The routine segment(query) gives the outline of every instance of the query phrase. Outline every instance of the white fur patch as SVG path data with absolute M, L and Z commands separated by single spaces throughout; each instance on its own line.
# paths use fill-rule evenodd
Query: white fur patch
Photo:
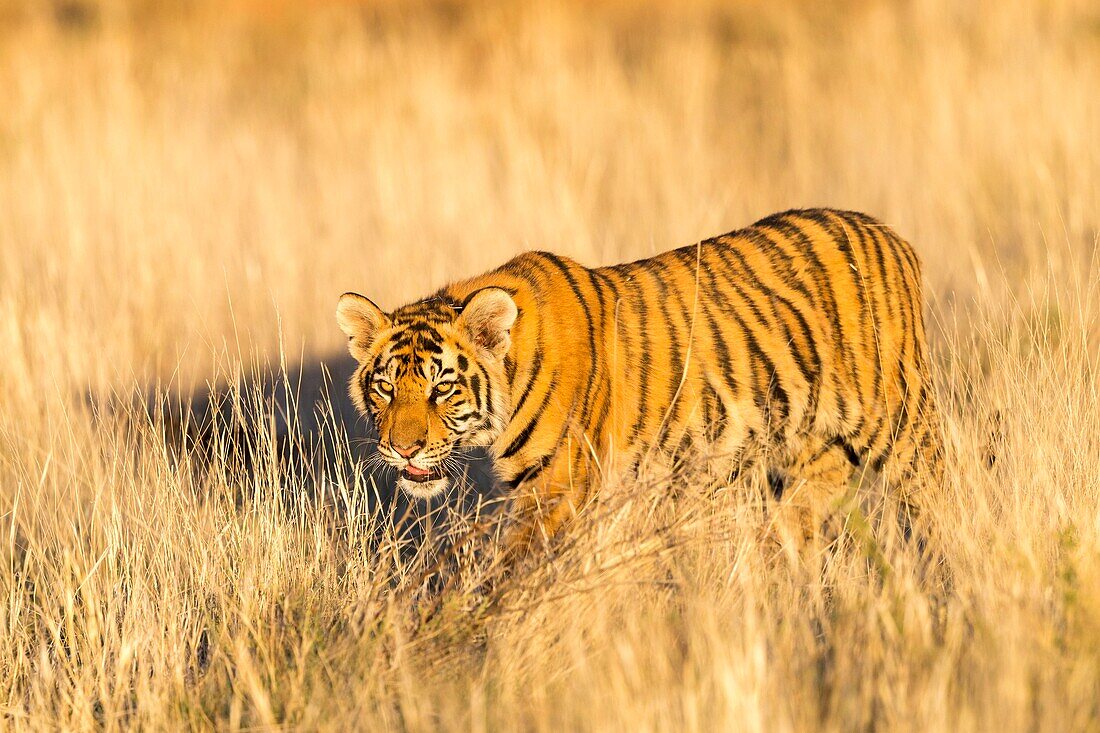
M 397 487 L 409 496 L 416 499 L 423 500 L 428 500 L 442 493 L 449 485 L 449 479 L 445 477 L 436 480 L 424 482 L 415 482 L 399 477 L 397 478 Z

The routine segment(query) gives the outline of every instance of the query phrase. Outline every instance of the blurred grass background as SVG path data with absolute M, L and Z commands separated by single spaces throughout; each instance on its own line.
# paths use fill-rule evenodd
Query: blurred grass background
M 0 713 L 11 727 L 220 726 L 704 729 L 1096 729 L 1100 707 L 1100 473 L 1096 250 L 1100 212 L 1100 8 L 1088 0 L 828 2 L 317 1 L 0 0 L 0 496 L 4 545 Z M 552 249 L 594 266 L 636 258 L 740 227 L 776 210 L 819 205 L 864 210 L 892 224 L 922 255 L 957 471 L 945 513 L 957 577 L 944 628 L 934 626 L 910 547 L 890 545 L 886 554 L 905 571 L 876 581 L 853 552 L 822 577 L 766 563 L 752 537 L 760 519 L 741 494 L 708 506 L 682 505 L 674 541 L 653 529 L 652 511 L 629 504 L 630 523 L 582 523 L 569 550 L 531 576 L 512 611 L 468 612 L 477 595 L 454 596 L 456 613 L 417 633 L 386 589 L 413 573 L 377 547 L 354 480 L 335 491 L 347 520 L 298 498 L 288 519 L 280 487 L 301 485 L 273 465 L 248 476 L 227 474 L 198 492 L 153 434 L 135 442 L 120 425 L 92 421 L 83 395 L 169 384 L 186 391 L 256 360 L 317 363 L 341 352 L 333 311 L 337 294 L 354 289 L 391 308 L 530 248 Z M 989 474 L 974 459 L 991 410 L 1006 412 L 1006 458 Z M 668 489 L 645 485 L 631 501 L 644 504 Z
M 68 374 L 97 383 L 122 370 L 163 374 L 195 359 L 237 326 L 265 348 L 274 347 L 276 310 L 288 343 L 326 350 L 339 344 L 329 317 L 334 292 L 356 288 L 393 307 L 449 280 L 485 270 L 524 248 L 549 248 L 597 265 L 648 254 L 742 226 L 767 213 L 796 206 L 827 205 L 870 211 L 917 243 L 940 297 L 978 296 L 974 258 L 1002 263 L 1015 275 L 1044 261 L 1053 242 L 1089 256 L 1096 232 L 1100 68 L 1100 12 L 1089 2 L 953 3 L 718 3 L 286 2 L 5 2 L 0 25 L 0 244 L 5 254 L 3 308 L 61 343 L 40 351 L 51 361 L 94 350 L 98 358 L 64 364 Z

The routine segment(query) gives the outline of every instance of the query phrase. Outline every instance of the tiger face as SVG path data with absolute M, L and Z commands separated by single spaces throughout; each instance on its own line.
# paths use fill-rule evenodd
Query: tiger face
M 474 293 L 461 305 L 446 303 L 438 299 L 416 303 L 387 314 L 364 296 L 346 292 L 339 301 L 336 318 L 349 343 L 349 350 L 359 365 L 350 383 L 350 394 L 360 412 L 373 418 L 379 436 L 378 456 L 398 471 L 398 488 L 417 498 L 427 499 L 445 490 L 449 484 L 450 457 L 456 448 L 487 446 L 501 433 L 507 416 L 508 402 L 503 363 L 511 343 L 510 330 L 519 313 L 508 291 L 492 286 Z

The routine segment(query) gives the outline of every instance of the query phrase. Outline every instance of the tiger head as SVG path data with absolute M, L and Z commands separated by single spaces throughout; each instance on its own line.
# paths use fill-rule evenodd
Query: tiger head
M 510 293 L 500 288 L 490 287 L 476 291 L 460 305 L 436 298 L 409 305 L 387 314 L 364 296 L 348 292 L 338 300 L 337 322 L 348 339 L 350 352 L 359 365 L 350 383 L 350 396 L 361 413 L 372 416 L 379 438 L 377 447 L 380 458 L 399 472 L 398 487 L 414 497 L 427 499 L 443 491 L 449 485 L 448 469 L 458 465 L 448 460 L 455 448 L 490 445 L 503 429 L 509 403 L 505 381 L 504 358 L 511 344 L 510 330 L 519 313 Z

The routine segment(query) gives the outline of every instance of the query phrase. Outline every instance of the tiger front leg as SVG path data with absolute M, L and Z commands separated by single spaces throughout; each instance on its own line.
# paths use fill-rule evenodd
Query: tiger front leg
M 576 516 L 590 495 L 590 473 L 585 461 L 573 462 L 562 457 L 555 461 L 535 479 L 521 483 L 511 495 L 510 524 L 502 539 L 502 553 L 506 564 L 513 564 L 524 559 L 540 548 L 545 549 L 566 524 Z

